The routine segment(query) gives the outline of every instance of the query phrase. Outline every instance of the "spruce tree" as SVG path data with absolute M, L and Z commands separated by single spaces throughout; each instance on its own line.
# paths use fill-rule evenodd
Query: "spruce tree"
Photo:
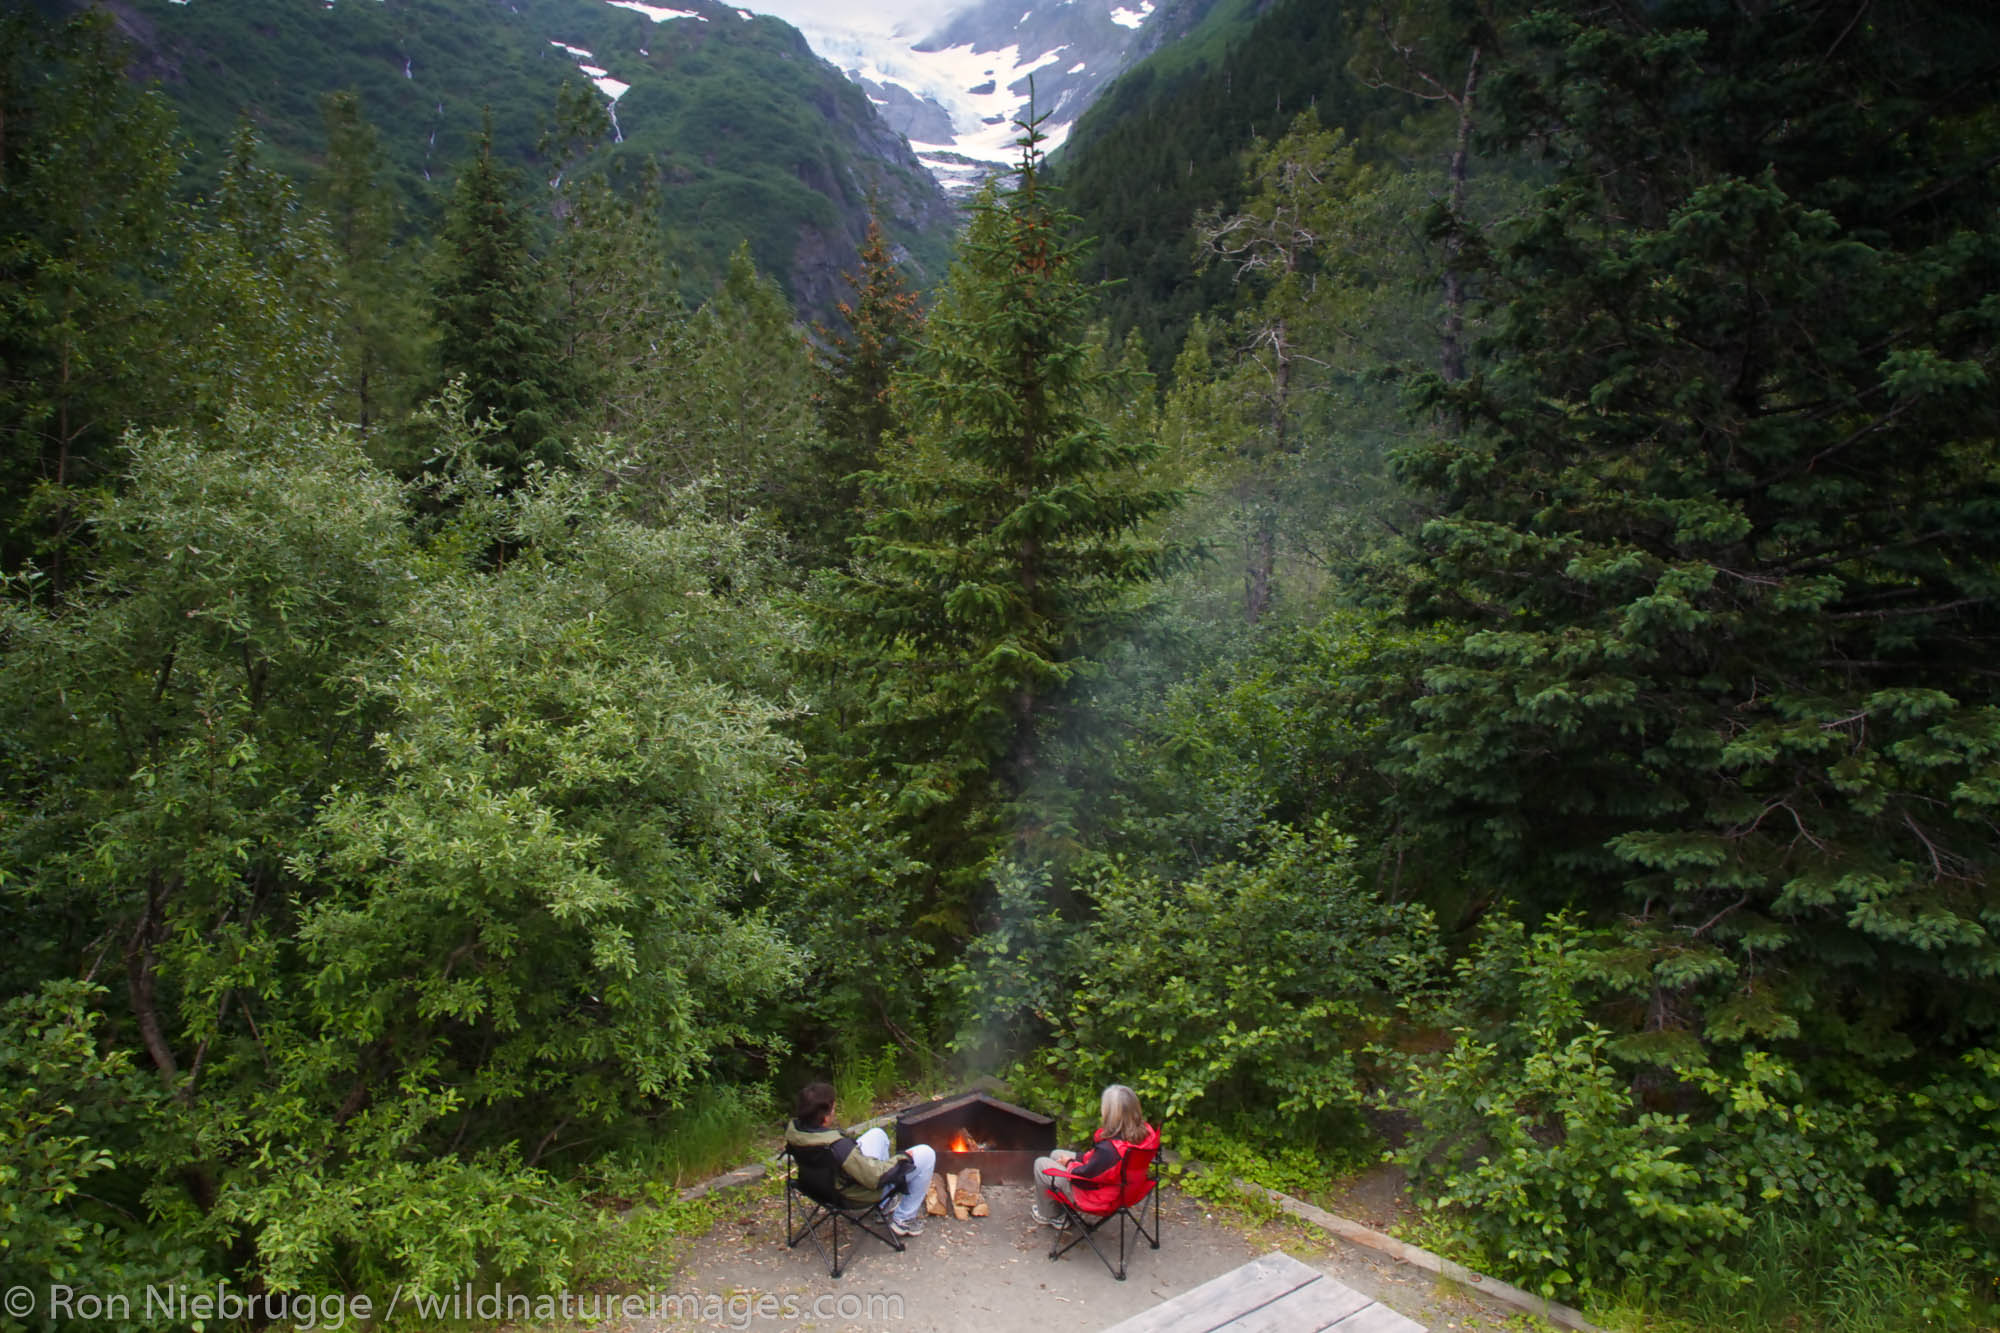
M 171 237 L 184 216 L 172 200 L 182 154 L 172 114 L 159 93 L 141 91 L 124 76 L 125 59 L 107 16 L 92 11 L 49 33 L 31 11 L 0 16 L 0 567 L 12 572 L 31 559 L 61 585 L 67 583 L 85 533 L 83 491 L 106 482 L 122 464 L 121 432 L 131 423 L 158 420 L 160 392 L 148 354 L 163 342 L 161 292 L 170 286 Z
M 2000 184 L 1999 13 L 1919 2 L 1872 10 L 1805 0 L 1774 9 L 1679 5 L 1539 15 L 1512 29 L 1509 61 L 1489 86 L 1508 139 L 1552 152 L 1557 177 L 1512 233 L 1492 238 L 1489 365 L 1464 382 L 1433 376 L 1428 405 L 1467 429 L 1410 455 L 1406 473 L 1430 500 L 1407 606 L 1445 638 L 1403 727 L 1394 767 L 1406 809 L 1481 880 L 1543 910 L 1574 902 L 1636 930 L 1653 998 L 1643 1024 L 1656 1035 L 1800 1036 L 1883 1055 L 1950 1033 L 1992 1033 L 1999 1024 L 2000 718 L 1992 672 L 2000 640 L 2000 409 L 1990 383 L 2000 344 Z
M 945 293 L 930 317 L 907 387 L 913 432 L 864 482 L 868 518 L 851 571 L 837 577 L 830 612 L 839 637 L 837 666 L 861 691 L 853 727 L 865 761 L 896 787 L 898 807 L 936 868 L 950 878 L 993 848 L 1007 806 L 1032 780 L 1042 730 L 1105 644 L 1142 606 L 1147 588 L 1177 560 L 1177 551 L 1146 533 L 1146 525 L 1176 504 L 1179 494 L 1147 475 L 1156 443 L 1118 438 L 1090 411 L 1105 370 L 1086 333 L 1094 292 L 1080 279 L 1070 217 L 1058 208 L 1043 180 L 1038 131 L 1024 126 L 1020 174 L 1013 189 L 982 194 Z
M 1350 238 L 1378 191 L 1370 169 L 1356 161 L 1355 148 L 1340 131 L 1321 128 L 1316 115 L 1307 111 L 1276 143 L 1258 146 L 1246 170 L 1247 199 L 1236 214 L 1205 213 L 1196 229 L 1206 260 L 1224 267 L 1253 295 L 1237 322 L 1237 380 L 1255 428 L 1244 432 L 1230 487 L 1242 514 L 1244 620 L 1255 626 L 1275 605 L 1280 546 L 1300 542 L 1296 519 L 1302 483 L 1321 484 L 1324 460 L 1308 457 L 1322 441 L 1306 425 L 1316 400 L 1324 396 L 1338 358 L 1328 345 L 1347 271 L 1357 266 Z
M 158 358 L 169 367 L 176 417 L 209 426 L 236 410 L 282 410 L 303 419 L 321 420 L 332 414 L 339 369 L 337 263 L 325 218 L 302 207 L 292 181 L 259 162 L 261 144 L 247 119 L 238 125 L 213 195 L 194 210 L 183 246 L 169 338 Z
M 496 160 L 489 114 L 472 160 L 460 174 L 444 219 L 432 295 L 439 384 L 463 376 L 472 413 L 493 416 L 501 429 L 488 437 L 486 462 L 510 482 L 518 482 L 532 463 L 556 464 L 566 457 L 559 433 L 574 399 L 561 354 L 560 339 L 536 273 L 529 213 L 519 198 L 514 174 Z
M 339 306 L 339 383 L 336 410 L 357 428 L 378 458 L 395 451 L 381 447 L 385 435 L 399 430 L 410 409 L 413 378 L 421 369 L 421 303 L 411 301 L 419 285 L 411 263 L 395 243 L 399 213 L 387 180 L 388 168 L 375 127 L 364 117 L 359 98 L 352 90 L 328 94 L 320 104 L 328 144 L 324 167 L 308 191 L 308 201 L 324 214 L 333 245 Z
M 717 497 L 725 511 L 738 515 L 754 512 L 782 514 L 796 510 L 795 492 L 807 474 L 806 464 L 814 429 L 806 341 L 793 307 L 775 280 L 758 272 L 747 240 L 732 252 L 724 281 L 691 321 L 692 381 L 681 388 L 696 418 L 704 423 L 706 438 L 698 442 L 718 487 Z
M 799 516 L 802 535 L 808 526 L 823 563 L 837 563 L 846 559 L 846 544 L 859 529 L 860 473 L 875 468 L 883 441 L 894 428 L 895 415 L 889 392 L 892 380 L 912 352 L 924 318 L 916 294 L 907 288 L 878 218 L 872 215 L 859 255 L 860 269 L 845 276 L 853 294 L 836 307 L 846 329 L 816 328 L 819 339 L 813 348 L 814 400 L 825 436 L 817 461 L 823 489 L 817 503 Z
M 673 391 L 661 348 L 673 344 L 687 317 L 664 253 L 657 174 L 649 162 L 626 172 L 633 159 L 614 156 L 614 128 L 601 95 L 589 84 L 572 79 L 560 87 L 553 122 L 538 147 L 551 182 L 549 197 L 555 232 L 546 267 L 567 381 L 577 394 L 580 434 L 639 441 L 657 434 L 675 414 L 662 403 Z

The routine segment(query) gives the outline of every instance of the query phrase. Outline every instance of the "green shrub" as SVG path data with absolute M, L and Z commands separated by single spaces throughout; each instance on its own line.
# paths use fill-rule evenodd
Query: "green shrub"
M 165 1234 L 146 1230 L 137 1198 L 148 1137 L 158 1128 L 160 1095 L 157 1084 L 134 1072 L 127 1052 L 101 1047 L 97 1031 L 101 1015 L 93 1008 L 103 988 L 77 981 L 57 981 L 0 1005 L 0 1288 L 42 1292 L 52 1283 L 82 1291 L 125 1292 L 161 1282 L 203 1282 L 201 1254 Z
M 752 1161 L 770 1136 L 777 1109 L 767 1089 L 719 1081 L 695 1087 L 678 1105 L 655 1116 L 636 1120 L 613 1137 L 610 1147 L 601 1142 L 584 1142 L 575 1149 L 580 1158 L 578 1180 L 597 1199 L 623 1204 L 644 1199 L 660 1202 L 672 1197 L 673 1191 Z M 549 1169 L 558 1170 L 561 1164 L 553 1161 Z
M 872 1052 L 856 1050 L 844 1054 L 836 1067 L 832 1078 L 839 1108 L 838 1114 L 842 1123 L 853 1123 L 873 1115 L 875 1106 L 895 1088 L 899 1078 L 895 1047 L 885 1047 Z
M 427 1161 L 402 1160 L 388 1155 L 322 1163 L 302 1155 L 292 1168 L 227 1191 L 209 1221 L 217 1227 L 241 1228 L 257 1237 L 258 1275 L 271 1290 L 327 1294 L 405 1289 L 437 1294 L 477 1279 L 505 1279 L 528 1290 L 543 1290 L 563 1282 L 569 1253 L 580 1232 L 580 1202 L 544 1172 L 522 1166 L 509 1151 L 495 1151 L 470 1160 L 447 1156 Z
M 1420 1124 L 1398 1156 L 1427 1206 L 1493 1270 L 1556 1296 L 1585 1291 L 1702 1294 L 1726 1304 L 1760 1281 L 1787 1234 L 1774 1219 L 1810 1215 L 1812 1247 L 1828 1255 L 1884 1254 L 1883 1239 L 1923 1231 L 1935 1255 L 1969 1273 L 2000 1259 L 1993 1225 L 2000 1136 L 2000 1059 L 1991 1050 L 1972 1049 L 1954 1065 L 1908 1063 L 1870 1068 L 1803 1049 L 1783 1053 L 1714 1041 L 1634 1042 L 1607 1023 L 1630 986 L 1618 967 L 1630 941 L 1613 932 L 1587 933 L 1571 918 L 1557 917 L 1531 936 L 1517 920 L 1495 920 L 1460 969 L 1462 994 L 1499 1017 L 1479 1028 L 1468 1011 L 1449 1050 L 1408 1058 L 1409 1081 L 1398 1101 Z
M 1185 1174 L 1181 1183 L 1193 1193 L 1225 1202 L 1240 1202 L 1244 1197 L 1234 1183 L 1240 1178 L 1302 1198 L 1323 1197 L 1331 1180 L 1366 1167 L 1379 1157 L 1380 1142 L 1372 1132 L 1355 1122 L 1330 1122 L 1287 1137 L 1273 1134 L 1274 1125 L 1249 1115 L 1219 1122 L 1188 1120 L 1174 1124 L 1171 1146 L 1186 1160 L 1200 1163 L 1208 1171 Z
M 1053 1038 L 1036 1059 L 1075 1090 L 1080 1111 L 1093 1122 L 1096 1091 L 1111 1081 L 1132 1085 L 1156 1122 L 1197 1112 L 1212 1117 L 1247 1109 L 1298 1123 L 1336 1108 L 1360 1109 L 1365 1082 L 1354 1058 L 1392 1013 L 1395 1001 L 1420 989 L 1439 967 L 1441 952 L 1431 918 L 1422 907 L 1382 901 L 1361 884 L 1352 864 L 1354 842 L 1321 822 L 1306 831 L 1268 827 L 1240 860 L 1211 866 L 1182 882 L 1172 884 L 1113 860 L 1085 878 L 1078 893 L 1091 906 L 1091 920 L 1066 939 L 1045 922 L 1021 928 L 1037 934 L 1043 978 L 1018 973 L 1003 995 L 1026 998 L 1048 1016 Z

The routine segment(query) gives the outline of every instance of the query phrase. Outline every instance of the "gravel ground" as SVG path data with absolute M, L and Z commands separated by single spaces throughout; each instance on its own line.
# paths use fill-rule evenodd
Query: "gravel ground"
M 1165 1191 L 1160 1250 L 1138 1243 L 1121 1283 L 1083 1246 L 1052 1263 L 1047 1256 L 1051 1232 L 1028 1217 L 1031 1190 L 1023 1186 L 992 1185 L 986 1191 L 993 1213 L 985 1219 L 933 1218 L 902 1254 L 864 1236 L 838 1281 L 807 1242 L 787 1249 L 783 1193 L 768 1182 L 729 1195 L 716 1225 L 684 1251 L 678 1268 L 622 1311 L 631 1315 L 541 1329 L 580 1328 L 621 1333 L 678 1333 L 693 1329 L 810 1330 L 814 1333 L 1092 1333 L 1279 1248 L 1437 1332 L 1508 1327 L 1503 1314 L 1419 1271 L 1288 1222 L 1261 1222 L 1170 1188 Z M 1395 1205 L 1393 1183 L 1369 1182 L 1352 1199 L 1378 1216 L 1356 1218 L 1374 1224 Z

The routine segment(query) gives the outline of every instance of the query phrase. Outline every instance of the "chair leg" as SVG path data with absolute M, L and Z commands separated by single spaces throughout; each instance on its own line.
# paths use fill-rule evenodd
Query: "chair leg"
M 1136 1208 L 1121 1208 L 1114 1215 L 1100 1216 L 1093 1222 L 1066 1200 L 1055 1200 L 1070 1224 L 1069 1228 L 1057 1230 L 1052 1237 L 1049 1258 L 1057 1259 L 1081 1242 L 1087 1243 L 1117 1280 L 1126 1280 L 1130 1256 L 1136 1251 L 1138 1238 L 1144 1238 L 1153 1250 L 1160 1249 L 1160 1214 L 1159 1191 L 1157 1187 L 1148 1192 L 1153 1211 L 1152 1224 L 1148 1229 L 1145 1217 L 1147 1200 L 1140 1201 Z M 1116 1264 L 1098 1243 L 1096 1230 L 1115 1219 L 1118 1226 L 1118 1251 Z M 1132 1234 L 1128 1237 L 1126 1224 L 1129 1218 Z
M 1062 1208 L 1070 1221 L 1069 1234 L 1066 1243 L 1062 1230 L 1058 1231 L 1052 1241 L 1050 1260 L 1056 1260 L 1080 1243 L 1086 1243 L 1117 1280 L 1126 1280 L 1122 1224 L 1121 1229 L 1119 1262 L 1115 1265 L 1098 1242 L 1096 1230 L 1112 1219 L 1107 1216 L 1098 1216 L 1094 1222 L 1090 1221 L 1078 1210 L 1065 1202 Z
M 795 1249 L 799 1243 L 811 1236 L 817 1224 L 817 1216 L 823 1209 L 817 1203 L 807 1207 L 802 1200 L 797 1203 L 797 1214 L 799 1220 L 795 1220 L 795 1191 L 789 1188 L 785 1192 L 787 1246 Z
M 847 1261 L 851 1262 L 859 1245 L 859 1238 L 854 1232 L 864 1232 L 882 1241 L 899 1253 L 907 1249 L 902 1238 L 886 1227 L 886 1216 L 878 1210 L 868 1214 L 843 1213 L 829 1210 L 833 1221 L 833 1257 L 830 1276 L 838 1280 L 847 1264 L 842 1263 L 840 1255 L 840 1222 L 846 1221 L 848 1229 Z M 870 1222 L 871 1217 L 881 1219 L 885 1225 L 881 1230 Z
M 897 1252 L 906 1251 L 904 1240 L 894 1232 L 887 1213 L 878 1207 L 862 1213 L 832 1209 L 813 1200 L 803 1222 L 794 1222 L 792 1193 L 787 1190 L 787 1245 L 795 1248 L 802 1241 L 811 1240 L 819 1256 L 828 1263 L 831 1278 L 838 1279 L 851 1262 L 859 1242 L 856 1230 L 872 1235 Z M 844 1221 L 847 1234 L 844 1254 L 842 1238 Z M 801 1197 L 801 1207 L 809 1201 Z
M 804 1214 L 802 1221 L 795 1226 L 793 1219 L 793 1207 L 792 1192 L 787 1190 L 787 1245 L 795 1249 L 802 1241 L 810 1240 L 820 1258 L 829 1261 L 834 1278 L 839 1276 L 839 1254 L 838 1215 L 815 1202 Z M 831 1224 L 833 1249 L 831 1255 L 820 1235 L 821 1228 Z
M 1157 1184 L 1148 1193 L 1147 1199 L 1141 1201 L 1138 1209 L 1132 1219 L 1139 1233 L 1147 1239 L 1151 1248 L 1157 1250 L 1160 1246 L 1160 1188 Z M 1144 1214 L 1148 1203 L 1151 1204 L 1153 1215 L 1152 1229 L 1148 1230 L 1145 1225 Z

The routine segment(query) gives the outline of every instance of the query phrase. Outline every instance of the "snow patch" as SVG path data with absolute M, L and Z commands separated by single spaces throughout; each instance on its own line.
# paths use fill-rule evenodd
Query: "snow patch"
M 1079 62 L 1064 72 L 1068 75 L 1074 75 L 1085 71 L 1087 67 L 1087 62 Z
M 677 18 L 693 18 L 706 22 L 706 16 L 694 11 L 681 10 L 643 3 L 642 0 L 605 0 L 613 7 L 628 9 L 645 15 L 656 23 L 663 22 Z
M 631 85 L 611 77 L 605 68 L 589 64 L 580 64 L 579 68 L 610 101 L 614 102 L 627 91 Z
M 605 67 L 590 62 L 596 59 L 591 51 L 554 39 L 549 39 L 549 44 L 562 50 L 578 62 L 579 69 L 607 99 L 610 104 L 610 117 L 615 141 L 622 142 L 622 131 L 617 122 L 616 103 L 630 87 L 629 83 L 613 78 Z
M 1133 9 L 1121 8 L 1112 10 L 1109 16 L 1113 22 L 1131 29 L 1138 29 L 1154 11 L 1155 7 L 1153 0 L 1138 0 L 1138 7 Z

